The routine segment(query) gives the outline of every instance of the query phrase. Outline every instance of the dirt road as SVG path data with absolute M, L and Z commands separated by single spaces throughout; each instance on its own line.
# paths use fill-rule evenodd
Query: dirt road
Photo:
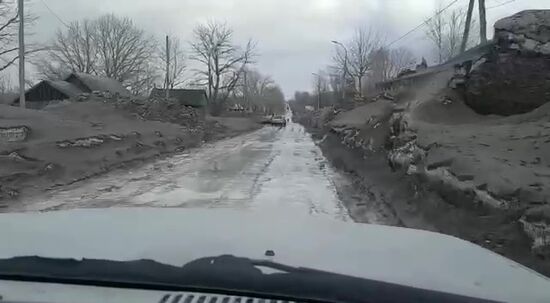
M 197 149 L 129 171 L 114 171 L 106 175 L 75 184 L 13 205 L 3 211 L 44 211 L 62 209 L 100 207 L 178 207 L 260 209 L 271 212 L 302 212 L 314 215 L 325 215 L 341 220 L 351 220 L 345 207 L 346 203 L 358 203 L 368 205 L 367 201 L 361 201 L 361 196 L 353 193 L 350 178 L 332 168 L 308 133 L 299 124 L 291 123 L 285 128 L 267 127 L 251 133 L 209 144 Z M 369 220 L 373 223 L 384 223 L 382 218 L 373 210 Z

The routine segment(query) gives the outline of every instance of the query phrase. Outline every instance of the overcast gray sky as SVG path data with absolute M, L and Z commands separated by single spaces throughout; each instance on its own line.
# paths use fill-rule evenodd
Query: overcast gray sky
M 34 29 L 35 34 L 33 39 L 44 42 L 51 38 L 57 29 L 64 26 L 58 18 L 46 8 L 46 4 L 64 23 L 85 18 L 93 18 L 106 13 L 111 13 L 132 18 L 136 24 L 160 39 L 166 34 L 176 35 L 185 41 L 191 39 L 192 28 L 197 24 L 211 19 L 225 21 L 234 28 L 237 41 L 252 38 L 258 41 L 260 55 L 257 65 L 259 70 L 272 76 L 283 89 L 287 96 L 292 96 L 295 90 L 311 90 L 311 74 L 330 63 L 330 59 L 333 46 L 329 41 L 336 40 L 345 41 L 353 32 L 354 28 L 361 25 L 372 26 L 385 33 L 387 39 L 391 41 L 408 31 L 432 15 L 436 6 L 449 4 L 452 0 L 155 0 L 30 0 L 28 7 L 39 19 Z M 524 9 L 535 8 L 550 8 L 550 0 L 486 0 L 490 37 L 493 23 L 500 18 Z M 424 31 L 421 29 L 394 45 L 408 47 L 419 57 L 431 58 L 432 54 L 429 43 L 424 37 Z M 459 0 L 452 8 L 466 7 L 469 0 Z

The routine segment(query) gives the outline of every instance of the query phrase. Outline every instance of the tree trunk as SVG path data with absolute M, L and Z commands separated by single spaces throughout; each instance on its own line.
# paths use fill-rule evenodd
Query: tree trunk
M 208 80 L 208 102 L 211 103 L 212 103 L 212 72 L 211 61 L 210 63 L 211 59 L 209 56 L 208 61 L 208 76 L 207 74 Z
M 19 48 L 18 52 L 19 52 L 18 58 L 19 62 L 19 103 L 21 108 L 26 108 L 25 91 L 25 52 L 24 29 L 24 0 L 18 0 L 19 22 Z
M 165 96 L 168 100 L 169 97 L 170 79 L 170 57 L 169 42 L 169 38 L 167 34 L 166 39 L 166 73 L 165 92 Z
M 358 86 L 359 96 L 362 97 L 363 97 L 362 84 L 362 80 L 363 76 L 361 75 L 359 76 L 358 77 Z

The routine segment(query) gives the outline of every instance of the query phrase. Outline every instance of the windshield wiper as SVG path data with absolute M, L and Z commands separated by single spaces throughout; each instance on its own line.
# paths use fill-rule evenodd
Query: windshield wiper
M 266 260 L 254 260 L 226 255 L 222 256 L 202 258 L 188 263 L 180 267 L 163 264 L 151 260 L 121 261 L 86 259 L 81 260 L 69 259 L 56 259 L 37 257 L 22 257 L 0 260 L 0 279 L 9 280 L 72 284 L 171 291 L 190 291 L 253 296 L 272 299 L 330 302 L 384 302 L 388 303 L 415 302 L 457 302 L 485 303 L 489 301 L 372 280 L 357 278 L 308 268 L 294 267 Z M 257 267 L 265 267 L 282 271 L 282 273 L 265 274 Z

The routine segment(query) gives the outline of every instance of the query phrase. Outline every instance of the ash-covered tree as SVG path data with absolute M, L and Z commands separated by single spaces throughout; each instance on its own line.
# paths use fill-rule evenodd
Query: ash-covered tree
M 52 42 L 47 53 L 35 61 L 39 74 L 43 77 L 49 79 L 59 79 L 64 77 L 68 72 L 80 72 L 92 74 L 97 74 L 99 67 L 99 58 L 95 37 L 95 23 L 89 20 L 71 22 L 65 31 L 61 30 L 57 31 L 55 38 Z
M 196 70 L 198 79 L 195 84 L 206 87 L 208 96 L 209 105 L 213 114 L 218 114 L 223 108 L 228 98 L 235 88 L 241 77 L 246 66 L 252 63 L 255 56 L 255 44 L 252 40 L 248 40 L 243 47 L 234 43 L 233 38 L 234 31 L 227 24 L 212 21 L 205 24 L 201 24 L 196 27 L 193 32 L 193 40 L 191 44 L 191 59 L 198 63 L 200 67 Z
M 386 81 L 395 77 L 404 69 L 414 67 L 416 60 L 413 53 L 406 48 L 389 49 L 384 47 L 382 47 L 371 54 L 371 60 L 372 64 L 368 82 L 371 87 L 376 83 Z
M 281 113 L 284 111 L 285 103 L 284 95 L 279 87 L 270 76 L 263 74 L 257 70 L 247 68 L 243 71 L 243 75 L 239 80 L 237 85 L 232 94 L 230 100 L 235 108 L 241 108 L 248 111 L 259 112 L 266 114 L 277 113 Z
M 134 91 L 138 90 L 137 85 L 141 85 L 144 79 L 150 77 L 151 65 L 156 59 L 154 55 L 157 44 L 156 40 L 135 25 L 131 19 L 109 14 L 90 20 L 82 20 L 73 22 L 65 29 L 59 30 L 49 48 L 48 54 L 36 62 L 38 71 L 46 78 L 59 78 L 71 72 L 81 72 L 105 76 L 119 81 Z
M 338 48 L 333 59 L 333 65 L 336 69 L 341 70 L 352 79 L 354 90 L 362 96 L 363 94 L 363 85 L 364 79 L 372 66 L 372 53 L 383 45 L 383 37 L 379 32 L 371 28 L 360 27 L 355 30 L 354 35 L 351 40 L 346 43 L 344 43 L 346 52 Z
M 18 44 L 18 30 L 20 22 L 20 19 L 18 14 L 17 1 L 13 0 L 0 1 L 0 72 L 5 70 L 11 66 L 17 61 L 19 57 L 18 53 L 19 49 Z M 36 22 L 36 17 L 29 14 L 25 14 L 25 26 L 28 36 L 28 29 Z M 37 45 L 27 43 L 25 51 L 26 55 L 35 53 L 43 49 Z
M 108 14 L 101 17 L 94 21 L 95 25 L 95 32 L 94 37 L 99 57 L 99 73 L 122 82 L 126 81 L 138 75 L 139 71 L 143 69 L 143 65 L 150 61 L 156 47 L 156 41 L 152 36 L 148 35 L 141 29 L 134 25 L 131 19 L 118 17 L 112 14 Z
M 430 19 L 426 20 L 426 37 L 433 43 L 438 63 L 442 63 L 452 58 L 460 53 L 463 34 L 465 29 L 467 14 L 465 10 L 461 9 L 452 10 L 448 12 L 439 8 L 435 10 L 435 16 Z M 468 48 L 474 46 L 479 40 L 479 35 L 474 35 L 470 34 L 466 46 Z M 473 29 L 477 27 L 476 20 L 471 20 L 471 33 L 476 32 Z

